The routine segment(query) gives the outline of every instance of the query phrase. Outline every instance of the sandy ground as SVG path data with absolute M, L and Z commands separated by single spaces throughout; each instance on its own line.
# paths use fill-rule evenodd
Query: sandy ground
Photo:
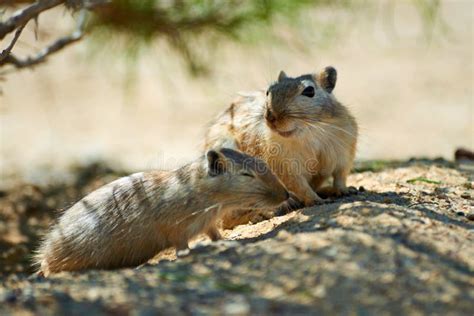
M 68 205 L 71 200 L 120 175 L 100 164 L 77 170 L 75 181 L 50 187 L 39 187 L 26 184 L 1 193 L 0 202 L 0 268 L 0 314 L 81 315 L 152 315 L 156 314 L 265 315 L 325 314 L 402 315 L 472 315 L 474 294 L 474 169 L 444 161 L 417 160 L 394 163 L 370 163 L 359 166 L 349 179 L 349 184 L 360 188 L 357 195 L 336 199 L 327 204 L 304 209 L 254 224 L 243 225 L 224 232 L 225 240 L 214 243 L 202 238 L 193 243 L 190 255 L 176 260 L 162 260 L 134 269 L 59 274 L 47 279 L 30 276 L 29 255 L 38 242 L 38 237 L 56 217 L 56 208 Z
M 275 79 L 281 68 L 291 75 L 316 71 L 329 64 L 336 66 L 340 75 L 335 93 L 356 115 L 362 127 L 358 158 L 407 158 L 413 156 L 440 156 L 451 158 L 455 148 L 459 146 L 474 148 L 473 57 L 473 21 L 474 3 L 470 1 L 443 1 L 441 16 L 447 28 L 441 33 L 440 23 L 435 25 L 433 38 L 429 39 L 415 10 L 404 2 L 398 2 L 391 12 L 387 1 L 373 2 L 373 8 L 351 15 L 334 8 L 307 12 L 291 28 L 283 23 L 275 23 L 273 28 L 279 39 L 262 41 L 253 46 L 223 42 L 200 53 L 210 63 L 212 71 L 208 77 L 192 78 L 185 70 L 182 60 L 175 56 L 165 44 L 159 42 L 139 59 L 134 84 L 128 84 L 126 61 L 111 57 L 107 51 L 90 56 L 94 46 L 85 41 L 50 59 L 47 64 L 30 71 L 9 74 L 1 85 L 4 94 L 0 98 L 0 172 L 2 186 L 19 175 L 36 183 L 62 176 L 71 163 L 105 160 L 131 170 L 174 167 L 198 153 L 206 121 L 230 103 L 236 92 L 262 88 Z M 40 41 L 35 42 L 31 29 L 19 43 L 17 50 L 19 54 L 33 51 L 52 39 L 51 29 L 63 29 L 71 19 L 61 11 L 56 13 L 50 21 L 45 17 Z

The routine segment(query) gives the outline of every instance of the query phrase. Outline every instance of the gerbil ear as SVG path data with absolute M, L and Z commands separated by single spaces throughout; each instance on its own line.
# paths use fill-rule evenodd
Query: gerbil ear
M 224 173 L 226 168 L 225 167 L 225 160 L 222 156 L 221 154 L 214 150 L 209 150 L 206 155 L 207 156 L 208 164 L 209 175 L 214 176 L 216 176 Z
M 320 86 L 330 94 L 333 90 L 336 84 L 337 78 L 337 72 L 335 68 L 331 66 L 328 66 L 322 71 L 316 79 Z
M 278 82 L 280 82 L 287 78 L 288 77 L 284 71 L 282 71 L 284 70 L 280 71 L 278 78 Z

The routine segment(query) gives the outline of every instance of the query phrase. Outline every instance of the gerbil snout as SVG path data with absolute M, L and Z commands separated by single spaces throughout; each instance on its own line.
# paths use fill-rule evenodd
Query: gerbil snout
M 271 109 L 267 108 L 264 115 L 265 120 L 268 127 L 272 130 L 279 134 L 280 136 L 287 137 L 291 136 L 296 131 L 296 127 L 292 124 L 286 119 L 279 116 L 273 111 Z
M 273 200 L 275 201 L 277 205 L 278 205 L 284 202 L 290 198 L 290 194 L 285 188 L 284 190 L 274 191 L 272 193 Z
M 274 114 L 272 110 L 268 109 L 267 109 L 264 115 L 264 117 L 268 126 L 272 129 L 276 129 L 276 125 L 277 119 L 276 115 Z
M 272 110 L 268 109 L 267 109 L 265 113 L 265 118 L 267 121 L 267 122 L 271 123 L 275 123 L 277 119 L 277 118 L 273 112 Z
M 289 199 L 290 197 L 290 195 L 288 191 L 285 191 L 285 201 Z

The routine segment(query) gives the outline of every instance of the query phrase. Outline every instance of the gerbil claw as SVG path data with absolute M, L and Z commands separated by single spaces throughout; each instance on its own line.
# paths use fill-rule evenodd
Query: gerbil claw
M 353 186 L 349 186 L 342 189 L 335 189 L 340 192 L 338 196 L 344 196 L 349 195 L 358 194 L 358 190 L 354 187 Z
M 153 265 L 147 262 L 144 263 L 139 265 L 134 268 L 136 270 L 138 270 L 142 268 L 151 266 Z
M 190 249 L 188 248 L 184 249 L 178 250 L 176 252 L 176 256 L 179 258 L 185 257 L 185 256 L 189 255 L 190 251 Z
M 351 187 L 348 187 L 348 194 L 352 195 L 353 194 L 357 194 L 359 193 L 358 189 L 353 186 L 349 186 Z
M 37 271 L 39 272 L 34 273 L 29 276 L 28 275 L 28 280 L 41 279 L 48 277 L 42 272 L 44 271 Z
M 331 187 L 324 187 L 320 189 L 317 191 L 318 195 L 325 197 L 325 198 L 330 197 L 339 197 L 349 195 L 357 194 L 358 190 L 354 187 L 353 186 L 341 188 L 335 187 L 329 186 Z

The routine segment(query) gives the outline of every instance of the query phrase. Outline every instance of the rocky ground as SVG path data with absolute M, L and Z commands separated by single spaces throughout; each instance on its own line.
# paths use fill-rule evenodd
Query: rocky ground
M 474 174 L 472 166 L 462 166 L 442 160 L 413 160 L 405 162 L 371 162 L 359 164 L 348 182 L 359 189 L 359 194 L 334 200 L 327 204 L 293 212 L 286 215 L 224 231 L 227 240 L 215 243 L 202 239 L 195 242 L 190 255 L 176 260 L 170 252 L 139 268 L 113 271 L 92 271 L 81 273 L 62 273 L 48 279 L 30 276 L 29 258 L 41 235 L 58 214 L 55 210 L 66 206 L 89 191 L 123 174 L 99 164 L 77 169 L 74 181 L 46 187 L 20 185 L 0 192 L 0 314 L 57 314 L 82 315 L 97 314 L 112 315 L 197 314 L 307 314 L 330 313 L 365 315 L 408 314 L 472 315 L 474 311 Z

